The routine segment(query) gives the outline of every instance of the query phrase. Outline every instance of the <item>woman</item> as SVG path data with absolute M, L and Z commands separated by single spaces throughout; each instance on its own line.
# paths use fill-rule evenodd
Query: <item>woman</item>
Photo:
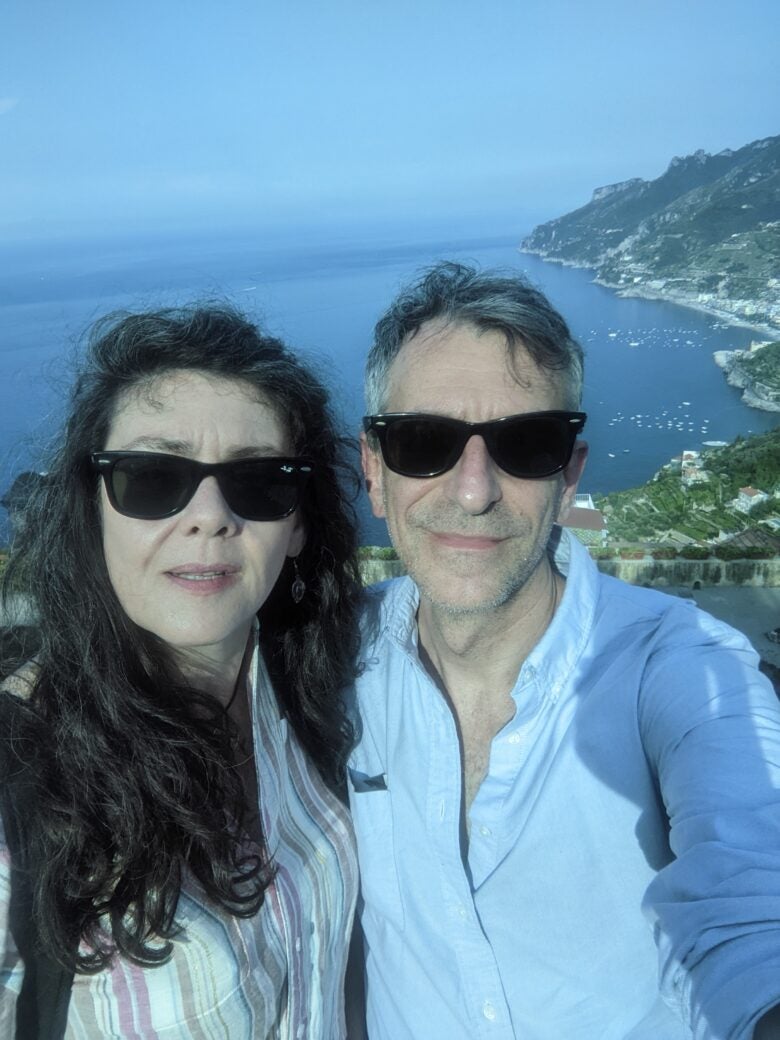
M 6 680 L 2 702 L 9 775 L 24 782 L 6 790 L 35 791 L 15 813 L 32 876 L 32 918 L 39 948 L 54 965 L 75 971 L 67 1014 L 66 1038 L 339 1038 L 344 1032 L 342 986 L 356 887 L 353 837 L 338 794 L 353 733 L 337 691 L 349 680 L 356 649 L 357 580 L 352 512 L 341 486 L 344 443 L 336 436 L 323 388 L 286 348 L 228 309 L 192 309 L 109 318 L 93 331 L 86 362 L 75 384 L 67 423 L 42 491 L 30 506 L 6 576 L 8 587 L 28 589 L 38 610 L 41 646 L 35 660 Z M 16 998 L 26 969 L 9 923 L 10 855 L 4 845 L 0 875 L 0 1035 L 10 1037 L 20 1021 Z

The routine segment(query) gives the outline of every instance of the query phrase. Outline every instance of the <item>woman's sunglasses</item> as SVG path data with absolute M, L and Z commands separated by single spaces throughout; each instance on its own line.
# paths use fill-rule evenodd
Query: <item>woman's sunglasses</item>
M 584 429 L 586 413 L 562 411 L 542 411 L 509 416 L 481 423 L 474 423 L 443 416 L 420 413 L 391 413 L 363 417 L 365 433 L 374 432 L 378 438 L 384 460 L 389 469 L 403 476 L 421 478 L 438 476 L 453 468 L 461 456 L 468 440 L 477 434 L 482 437 L 494 462 L 510 475 L 527 479 L 537 479 L 551 476 L 563 470 L 570 461 L 577 435 Z
M 209 464 L 179 456 L 160 453 L 109 451 L 90 454 L 92 467 L 103 476 L 109 501 L 114 509 L 122 515 L 136 519 L 153 520 L 170 517 L 184 509 L 205 477 L 214 475 L 226 504 L 234 514 L 250 521 L 275 521 L 290 515 L 299 503 L 305 483 L 312 471 L 312 462 L 303 458 L 272 457 L 252 458 Z

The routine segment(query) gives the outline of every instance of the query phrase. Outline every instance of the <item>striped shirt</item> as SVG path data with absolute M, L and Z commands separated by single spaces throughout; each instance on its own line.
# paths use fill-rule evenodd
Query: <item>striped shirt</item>
M 345 1036 L 343 990 L 346 960 L 357 889 L 357 870 L 352 829 L 346 809 L 327 788 L 279 711 L 261 656 L 256 649 L 250 672 L 254 724 L 254 747 L 264 832 L 277 872 L 259 913 L 250 919 L 236 918 L 210 902 L 193 877 L 184 882 L 176 917 L 183 930 L 173 942 L 174 954 L 166 964 L 146 969 L 117 956 L 111 968 L 96 975 L 75 975 L 65 1040 L 270 1040 L 332 1040 Z M 10 889 L 8 851 L 0 829 L 0 1037 L 13 1037 L 16 999 L 25 971 L 8 928 Z

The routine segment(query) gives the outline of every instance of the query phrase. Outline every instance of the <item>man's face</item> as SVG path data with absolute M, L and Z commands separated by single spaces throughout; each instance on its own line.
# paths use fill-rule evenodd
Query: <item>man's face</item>
M 482 436 L 469 439 L 460 459 L 450 471 L 431 479 L 400 476 L 386 468 L 379 451 L 363 443 L 364 472 L 374 515 L 386 518 L 394 547 L 426 600 L 452 614 L 492 611 L 513 599 L 535 572 L 545 553 L 552 524 L 569 509 L 586 456 L 587 446 L 579 441 L 567 469 L 552 477 L 536 480 L 511 477 L 491 459 Z M 385 412 L 426 412 L 477 422 L 528 412 L 568 408 L 562 388 L 520 348 L 510 360 L 503 334 L 463 325 L 430 323 L 402 348 L 391 367 Z

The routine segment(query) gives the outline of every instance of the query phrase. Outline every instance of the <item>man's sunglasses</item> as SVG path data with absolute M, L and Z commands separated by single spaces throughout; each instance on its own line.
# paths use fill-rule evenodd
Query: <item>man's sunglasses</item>
M 303 458 L 272 457 L 250 458 L 213 464 L 207 464 L 176 455 L 148 452 L 109 451 L 90 454 L 92 467 L 103 476 L 109 502 L 118 513 L 135 519 L 154 520 L 170 517 L 184 509 L 205 477 L 214 475 L 226 504 L 234 514 L 250 521 L 275 521 L 290 515 L 300 502 L 305 483 L 312 471 L 312 462 Z
M 543 411 L 518 414 L 480 423 L 474 423 L 443 416 L 420 413 L 390 413 L 363 417 L 365 433 L 373 432 L 378 438 L 384 460 L 389 469 L 403 476 L 421 478 L 438 476 L 453 468 L 461 456 L 468 440 L 477 434 L 482 437 L 493 460 L 498 466 L 512 476 L 529 479 L 544 478 L 560 472 L 570 461 L 577 435 L 584 429 L 586 413 L 562 411 Z

